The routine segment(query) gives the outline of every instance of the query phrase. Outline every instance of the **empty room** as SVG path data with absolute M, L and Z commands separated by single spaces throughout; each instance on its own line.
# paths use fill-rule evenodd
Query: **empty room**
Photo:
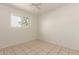
M 0 55 L 79 55 L 79 4 L 77 3 L 0 3 Z

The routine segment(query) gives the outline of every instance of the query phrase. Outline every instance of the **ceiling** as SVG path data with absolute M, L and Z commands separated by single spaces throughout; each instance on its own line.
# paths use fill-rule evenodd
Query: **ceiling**
M 48 12 L 52 10 L 56 10 L 54 9 L 59 8 L 65 5 L 68 5 L 65 3 L 40 3 L 40 5 L 38 6 L 34 5 L 36 6 L 32 5 L 32 3 L 10 3 L 12 4 L 8 4 L 15 7 L 17 7 L 24 10 L 38 15 Z M 35 8 L 38 7 L 40 8 Z

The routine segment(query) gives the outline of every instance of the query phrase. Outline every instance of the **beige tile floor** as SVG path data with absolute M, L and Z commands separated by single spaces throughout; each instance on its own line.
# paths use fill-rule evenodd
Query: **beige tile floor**
M 59 46 L 59 45 L 52 44 L 44 41 L 38 40 L 35 40 L 25 43 L 14 46 L 9 47 L 0 49 L 0 55 L 79 55 L 79 51 L 78 51 L 71 49 Z

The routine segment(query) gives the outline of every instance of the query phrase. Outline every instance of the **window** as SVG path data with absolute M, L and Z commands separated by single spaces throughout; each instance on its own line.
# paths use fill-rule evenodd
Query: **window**
M 18 16 L 14 16 L 12 13 L 11 16 L 11 27 L 26 27 L 30 25 L 30 22 L 28 17 L 20 16 L 22 17 Z

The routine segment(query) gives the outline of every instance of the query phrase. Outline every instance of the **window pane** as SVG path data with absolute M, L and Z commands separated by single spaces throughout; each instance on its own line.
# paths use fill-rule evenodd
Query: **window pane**
M 21 24 L 18 22 L 21 22 L 21 17 L 11 15 L 11 27 L 21 27 Z
M 12 14 L 11 15 L 11 27 L 25 27 L 26 28 L 30 26 L 30 21 L 28 17 L 23 16 L 19 17 L 21 16 L 16 16 Z

